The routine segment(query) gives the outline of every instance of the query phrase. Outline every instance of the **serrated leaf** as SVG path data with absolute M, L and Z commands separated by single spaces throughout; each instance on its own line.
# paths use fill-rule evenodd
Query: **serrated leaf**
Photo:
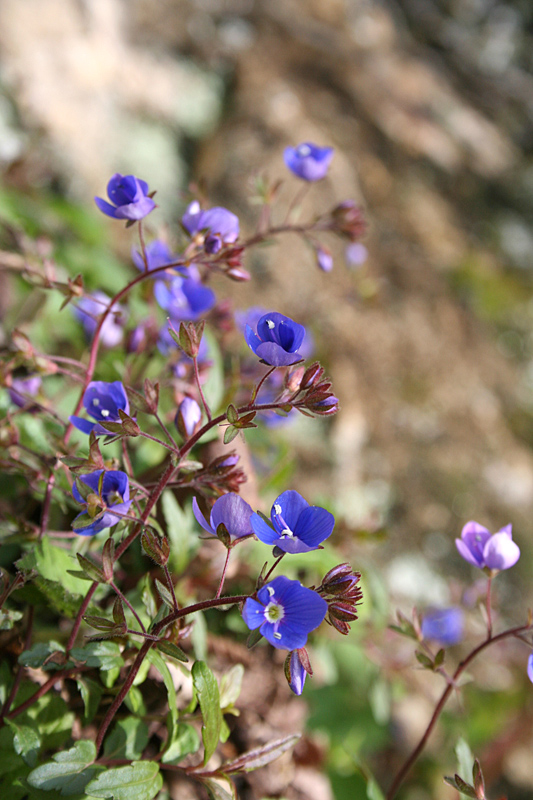
M 20 664 L 27 667 L 48 669 L 53 670 L 59 669 L 64 665 L 59 665 L 53 661 L 47 661 L 53 653 L 59 653 L 64 654 L 65 650 L 62 645 L 52 640 L 52 641 L 44 643 L 38 643 L 32 646 L 30 650 L 22 652 L 18 660 Z
M 219 782 L 212 779 L 207 778 L 201 780 L 206 789 L 210 800 L 235 800 L 236 796 L 234 787 L 230 780 L 227 781 L 233 790 L 229 793 Z
M 166 655 L 172 658 L 184 663 L 188 662 L 188 657 L 185 653 L 180 647 L 173 643 L 167 640 L 159 640 L 156 645 L 156 649 L 160 651 Z
M 115 625 L 120 626 L 126 626 L 126 620 L 123 605 L 121 598 L 117 596 L 114 603 L 113 610 L 113 618 Z
M 144 721 L 136 717 L 127 717 L 126 719 L 117 721 L 110 734 L 106 737 L 104 747 L 104 754 L 106 758 L 135 760 L 140 759 L 149 739 L 149 733 L 148 728 Z
M 179 723 L 173 730 L 165 746 L 165 750 L 161 759 L 162 762 L 168 764 L 177 764 L 187 756 L 192 753 L 196 753 L 200 747 L 200 738 L 195 728 L 186 723 Z
M 13 745 L 15 752 L 23 757 L 24 761 L 31 767 L 35 766 L 38 754 L 41 744 L 41 739 L 38 732 L 28 726 L 18 724 L 8 719 L 5 720 L 14 732 Z
M 229 423 L 234 423 L 239 420 L 239 416 L 237 410 L 233 404 L 229 404 L 226 411 L 226 418 Z
M 54 754 L 52 761 L 42 765 L 31 772 L 27 779 L 31 786 L 48 791 L 55 790 L 66 796 L 77 794 L 83 792 L 87 784 L 94 776 L 95 771 L 99 767 L 90 767 L 96 757 L 96 749 L 93 742 L 86 740 L 78 740 L 71 749 Z
M 16 719 L 21 724 L 28 725 L 37 731 L 45 742 L 47 749 L 53 750 L 62 747 L 71 737 L 75 717 L 74 713 L 70 712 L 66 703 L 59 695 L 49 693 L 40 698 L 22 714 Z
M 35 569 L 44 579 L 61 583 L 68 592 L 75 595 L 79 594 L 84 596 L 87 591 L 86 582 L 68 574 L 68 570 L 76 566 L 76 562 L 70 554 L 62 548 L 51 544 L 48 538 L 44 537 L 40 542 L 32 544 L 32 550 L 25 554 L 17 563 L 18 569 L 27 570 Z
M 105 582 L 103 571 L 88 558 L 77 552 L 76 556 L 81 570 L 90 578 L 94 581 Z
M 104 798 L 113 798 L 113 800 L 153 800 L 162 787 L 162 777 L 159 771 L 159 765 L 152 761 L 135 761 L 131 765 L 107 770 L 95 779 L 89 782 L 85 788 L 86 794 L 91 797 Z
M 196 661 L 192 668 L 193 685 L 196 691 L 203 719 L 202 732 L 202 738 L 204 745 L 204 767 L 215 751 L 219 741 L 222 719 L 219 691 L 217 681 L 205 661 Z
M 235 759 L 222 765 L 221 770 L 227 774 L 232 774 L 240 772 L 249 772 L 264 766 L 274 760 L 293 747 L 301 737 L 301 734 L 293 734 L 249 751 Z
M 244 668 L 242 664 L 236 664 L 222 676 L 220 683 L 220 705 L 222 710 L 234 705 L 240 694 L 244 672 Z
M 73 648 L 70 652 L 73 659 L 85 663 L 86 666 L 98 668 L 103 671 L 115 669 L 120 669 L 124 663 L 122 656 L 120 654 L 120 649 L 118 644 L 113 642 L 93 642 L 81 648 Z

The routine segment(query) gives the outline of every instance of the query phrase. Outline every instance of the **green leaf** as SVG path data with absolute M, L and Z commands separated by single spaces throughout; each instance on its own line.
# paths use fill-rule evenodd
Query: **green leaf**
M 162 787 L 162 777 L 159 771 L 159 765 L 152 761 L 135 761 L 131 765 L 107 770 L 89 783 L 85 788 L 86 794 L 91 797 L 104 798 L 113 798 L 113 800 L 153 800 Z
M 15 622 L 19 621 L 23 617 L 23 613 L 19 611 L 15 610 L 11 610 L 3 607 L 0 611 L 0 630 L 11 630 L 13 627 Z
M 106 758 L 135 760 L 141 758 L 143 752 L 149 740 L 149 734 L 147 725 L 140 719 L 136 717 L 129 717 L 117 722 L 109 735 L 105 738 L 104 753 Z
M 202 737 L 205 752 L 203 762 L 205 766 L 215 751 L 219 741 L 222 719 L 219 690 L 217 682 L 212 672 L 204 661 L 196 661 L 192 668 L 193 684 L 197 694 L 203 718 Z
M 249 751 L 235 759 L 222 765 L 221 769 L 224 773 L 231 774 L 241 772 L 249 772 L 264 766 L 274 760 L 293 747 L 300 738 L 300 734 L 293 734 Z
M 36 763 L 38 754 L 41 744 L 41 740 L 39 734 L 34 729 L 27 726 L 19 725 L 8 719 L 5 720 L 14 732 L 13 745 L 15 752 L 23 757 L 24 760 L 29 766 L 34 767 Z
M 178 724 L 177 698 L 176 691 L 172 677 L 167 665 L 160 653 L 152 649 L 148 652 L 147 659 L 158 671 L 161 675 L 167 692 L 170 720 L 171 721 L 169 733 L 169 737 L 172 737 L 173 732 Z
M 220 683 L 220 706 L 223 711 L 233 706 L 237 700 L 240 694 L 244 672 L 244 668 L 242 664 L 236 664 L 222 676 Z
M 201 544 L 195 532 L 195 524 L 193 520 L 192 509 L 189 505 L 185 511 L 181 508 L 171 490 L 165 490 L 162 495 L 161 504 L 166 526 L 166 533 L 170 542 L 170 564 L 174 573 L 181 574 L 186 568 Z
M 23 556 L 17 563 L 18 568 L 25 571 L 35 569 L 43 578 L 60 583 L 69 593 L 85 595 L 87 590 L 86 582 L 68 574 L 68 570 L 76 566 L 76 561 L 62 548 L 51 544 L 48 538 L 44 537 L 38 544 L 32 543 L 32 549 Z
M 200 747 L 200 738 L 195 728 L 186 723 L 179 723 L 173 730 L 166 744 L 164 753 L 161 759 L 163 763 L 172 764 L 178 764 L 186 756 L 192 753 L 196 753 Z
M 370 777 L 367 782 L 366 790 L 367 792 L 367 800 L 386 800 L 379 786 L 374 778 Z
M 45 741 L 47 749 L 61 748 L 71 737 L 75 718 L 74 713 L 70 712 L 66 703 L 59 695 L 49 693 L 40 698 L 18 718 L 20 724 L 26 724 L 38 731 L 41 737 Z
M 188 662 L 188 657 L 182 649 L 175 644 L 167 640 L 160 640 L 156 645 L 156 649 L 160 651 L 166 655 L 172 658 L 184 663 Z
M 92 721 L 97 711 L 103 691 L 102 687 L 95 681 L 85 676 L 77 678 L 77 685 L 83 700 L 85 712 L 83 721 L 86 724 Z
M 137 687 L 133 686 L 129 690 L 124 702 L 132 713 L 142 716 L 147 713 L 146 710 L 143 698 L 142 693 Z
M 70 652 L 72 658 L 79 662 L 83 662 L 86 666 L 96 668 L 105 671 L 113 669 L 120 669 L 124 663 L 119 646 L 116 642 L 103 641 L 101 642 L 93 642 L 81 648 L 73 648 Z
M 74 619 L 79 611 L 83 598 L 81 594 L 72 594 L 65 588 L 62 582 L 53 581 L 38 575 L 33 580 L 34 583 L 50 604 L 58 613 L 69 618 Z M 68 571 L 71 575 L 73 571 Z
M 202 783 L 206 789 L 210 800 L 235 800 L 236 796 L 234 787 L 230 780 L 226 779 L 232 790 L 229 792 L 217 781 L 210 779 L 202 779 Z
M 204 660 L 207 656 L 207 624 L 203 612 L 197 612 L 194 616 L 194 624 L 190 638 L 197 660 Z
M 64 664 L 59 664 L 49 658 L 55 653 L 65 654 L 65 650 L 62 645 L 52 640 L 52 641 L 34 644 L 31 649 L 22 653 L 18 659 L 20 664 L 27 667 L 40 668 L 51 670 L 61 669 Z
M 96 749 L 93 742 L 86 740 L 78 740 L 71 749 L 55 754 L 52 761 L 38 767 L 30 773 L 27 780 L 30 786 L 48 791 L 53 790 L 59 791 L 65 797 L 83 792 L 87 784 L 94 776 L 95 772 L 99 767 L 90 767 L 96 756 Z
M 155 579 L 155 586 L 158 593 L 163 602 L 168 606 L 169 610 L 174 610 L 174 605 L 172 596 L 168 588 L 157 579 Z
M 88 558 L 77 552 L 76 556 L 82 571 L 91 579 L 100 583 L 104 583 L 105 581 L 104 575 L 102 570 Z
M 232 442 L 236 437 L 239 433 L 239 429 L 231 425 L 229 425 L 225 430 L 223 440 L 224 444 L 228 444 Z

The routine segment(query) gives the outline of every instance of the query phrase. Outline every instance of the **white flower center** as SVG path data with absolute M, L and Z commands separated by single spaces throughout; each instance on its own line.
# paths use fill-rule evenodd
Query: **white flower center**
M 281 538 L 295 538 L 295 534 L 288 528 L 285 528 L 281 533 Z
M 267 605 L 265 609 L 264 615 L 267 621 L 271 623 L 278 623 L 282 620 L 285 615 L 284 608 L 280 605 L 272 602 Z
M 306 144 L 302 144 L 297 148 L 297 152 L 299 156 L 304 157 L 308 157 L 311 153 L 311 148 Z
M 101 412 L 101 416 L 105 418 L 106 418 L 110 415 L 110 411 L 106 409 L 102 409 Z

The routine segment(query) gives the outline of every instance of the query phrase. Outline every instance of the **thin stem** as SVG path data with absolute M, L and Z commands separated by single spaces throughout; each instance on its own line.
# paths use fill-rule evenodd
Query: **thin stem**
M 487 615 L 487 638 L 490 640 L 492 637 L 492 618 L 491 599 L 492 579 L 492 575 L 488 576 L 487 589 L 486 605 Z
M 178 445 L 176 441 L 168 429 L 164 422 L 160 417 L 157 411 L 154 415 L 158 423 L 173 446 L 179 451 Z
M 163 567 L 167 584 L 172 597 L 174 609 L 178 610 L 178 605 L 175 593 L 174 587 L 170 573 L 166 564 Z
M 231 548 L 228 547 L 227 549 L 225 561 L 220 581 L 215 597 L 215 598 L 219 598 L 221 594 L 225 579 L 227 569 L 231 552 Z
M 7 716 L 18 691 L 22 677 L 24 668 L 21 663 L 18 668 L 12 688 L 6 700 L 0 716 L 2 719 Z M 34 607 L 30 605 L 28 616 L 27 628 L 24 646 L 24 651 L 29 650 L 31 642 L 33 627 L 34 611 Z
M 53 489 L 55 482 L 55 473 L 51 472 L 48 479 L 45 494 L 43 505 L 39 535 L 39 538 L 42 538 L 47 529 L 49 517 L 50 507 Z
M 198 360 L 197 356 L 193 356 L 194 372 L 197 385 L 200 397 L 208 419 L 208 423 L 210 423 L 212 419 L 212 415 L 209 407 L 206 401 L 201 385 L 199 372 L 198 365 Z
M 79 630 L 83 617 L 96 590 L 99 584 L 95 581 L 91 585 L 81 605 L 75 620 L 66 648 L 66 652 L 69 653 L 73 646 Z
M 279 564 L 285 555 L 285 553 L 284 553 L 280 556 L 279 556 L 270 569 L 266 575 L 263 580 L 266 582 L 274 570 Z
M 167 444 L 160 439 L 144 432 L 140 431 L 138 435 L 144 438 L 149 439 L 157 443 L 164 448 L 170 452 L 175 453 L 179 456 L 180 452 L 177 445 L 172 446 Z
M 489 637 L 479 645 L 459 664 L 446 688 L 441 696 L 425 731 L 419 742 L 396 775 L 386 795 L 386 800 L 393 800 L 402 783 L 423 750 L 432 731 L 459 677 L 470 663 L 488 646 L 511 636 L 515 636 L 530 629 L 532 624 L 528 624 L 507 630 L 493 637 Z
M 142 257 L 143 259 L 145 272 L 149 271 L 148 259 L 147 256 L 145 243 L 144 239 L 143 226 L 142 220 L 139 220 L 138 230 L 139 232 L 139 238 L 141 247 Z
M 256 387 L 253 389 L 250 400 L 250 404 L 254 403 L 257 396 L 261 387 L 267 378 L 275 371 L 276 367 L 272 366 L 262 377 Z
M 114 582 L 110 582 L 111 587 L 122 601 L 130 610 L 137 621 L 143 633 L 146 634 L 146 630 L 142 622 L 137 613 L 131 604 L 125 596 L 119 589 Z

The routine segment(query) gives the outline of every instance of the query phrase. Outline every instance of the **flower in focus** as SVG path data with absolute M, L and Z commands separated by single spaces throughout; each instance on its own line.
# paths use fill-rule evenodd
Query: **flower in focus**
M 482 569 L 486 568 L 490 570 L 503 570 L 512 567 L 518 560 L 520 556 L 520 550 L 512 538 L 512 524 L 507 525 L 495 534 L 491 534 L 489 530 L 475 521 L 469 521 L 462 529 L 461 538 L 455 540 L 457 548 L 461 556 L 471 564 Z
M 328 605 L 328 616 L 326 621 L 342 634 L 347 635 L 350 631 L 350 624 L 358 618 L 357 606 L 362 602 L 363 594 L 359 584 L 361 576 L 359 572 L 353 571 L 349 563 L 342 563 L 331 569 L 324 577 L 317 591 L 326 601 Z
M 297 492 L 293 490 L 288 490 L 281 494 L 275 501 L 271 510 L 271 526 L 257 513 L 252 514 L 251 523 L 254 533 L 262 542 L 274 546 L 287 553 L 301 553 L 316 550 L 323 541 L 331 535 L 335 522 L 333 515 L 324 508 L 309 505 L 305 499 Z
M 445 647 L 459 643 L 463 636 L 463 624 L 464 620 L 462 610 L 456 606 L 451 608 L 433 609 L 426 612 L 423 617 L 421 627 L 421 631 L 424 638 L 433 640 Z
M 195 278 L 187 278 L 175 277 L 169 282 L 158 280 L 154 287 L 154 294 L 158 303 L 169 315 L 174 321 L 189 320 L 195 320 L 212 308 L 216 300 L 213 290 L 203 284 Z
M 13 378 L 11 385 L 8 390 L 11 401 L 20 408 L 22 408 L 32 402 L 28 399 L 35 396 L 39 391 L 42 382 L 40 376 L 36 375 L 23 378 Z
M 260 589 L 257 594 L 257 600 L 250 598 L 246 600 L 242 613 L 243 618 L 250 630 L 260 629 L 260 633 L 276 648 L 294 650 L 304 647 L 309 633 L 320 625 L 324 618 L 327 610 L 327 603 L 317 592 L 302 586 L 299 581 L 289 579 L 283 576 L 278 576 Z
M 88 339 L 92 339 L 96 330 L 99 318 L 109 304 L 111 299 L 108 295 L 101 291 L 97 291 L 91 294 L 84 295 L 76 305 L 72 305 L 73 313 L 81 323 Z M 122 341 L 124 333 L 123 328 L 123 310 L 119 304 L 114 304 L 111 311 L 107 316 L 100 331 L 100 343 L 109 348 L 115 347 Z
M 77 486 L 73 486 L 72 492 L 76 501 L 80 503 L 87 503 L 88 509 L 82 512 L 75 519 L 81 521 L 86 518 L 88 522 L 92 517 L 89 510 L 92 506 L 93 511 L 100 509 L 94 517 L 94 523 L 81 527 L 74 527 L 76 533 L 86 536 L 91 536 L 106 528 L 113 526 L 121 520 L 120 515 L 126 515 L 133 501 L 129 499 L 129 481 L 126 473 L 116 470 L 105 471 L 99 469 L 89 474 L 80 476 L 79 480 L 93 492 L 84 500 Z M 101 507 L 98 503 L 99 498 L 98 494 L 100 478 L 103 472 L 103 478 L 100 497 L 106 508 Z M 96 507 L 91 501 L 96 500 Z
M 302 694 L 307 674 L 312 675 L 312 670 L 307 652 L 304 647 L 290 652 L 286 659 L 284 667 L 287 680 L 292 691 L 298 696 Z
M 89 383 L 83 397 L 83 405 L 88 415 L 95 419 L 95 423 L 77 416 L 71 416 L 70 421 L 76 428 L 84 433 L 89 434 L 93 431 L 97 435 L 111 435 L 98 423 L 103 422 L 120 422 L 119 409 L 129 415 L 129 402 L 123 384 L 119 381 L 112 382 L 94 381 Z
M 182 224 L 190 236 L 199 240 L 203 234 L 202 242 L 208 253 L 217 253 L 224 245 L 234 243 L 239 235 L 239 220 L 237 216 L 223 207 L 216 207 L 206 210 L 202 210 L 198 201 L 193 201 L 188 207 L 182 218 Z
M 117 172 L 111 178 L 107 187 L 107 193 L 112 205 L 101 198 L 95 197 L 95 203 L 104 214 L 117 219 L 125 219 L 133 221 L 140 220 L 149 214 L 156 206 L 154 200 L 148 196 L 149 192 L 148 184 L 132 175 L 124 176 Z
M 197 500 L 193 497 L 192 507 L 195 518 L 203 529 L 212 534 L 217 535 L 219 526 L 223 525 L 232 542 L 243 537 L 253 535 L 250 519 L 253 512 L 251 507 L 240 495 L 230 492 L 217 499 L 211 511 L 209 524 L 205 519 L 200 510 Z
M 184 439 L 188 439 L 196 430 L 198 424 L 202 417 L 202 412 L 198 403 L 192 398 L 188 396 L 183 399 L 178 408 L 175 419 L 175 424 L 177 429 Z
M 251 350 L 265 363 L 272 366 L 288 366 L 301 360 L 302 356 L 297 352 L 302 344 L 305 334 L 305 328 L 282 314 L 275 312 L 269 312 L 259 319 L 257 326 L 257 333 L 254 333 L 251 327 L 247 325 L 245 331 L 245 339 Z
M 147 245 L 145 249 L 148 271 L 176 263 L 180 257 L 172 253 L 168 245 L 164 242 L 160 240 L 154 240 Z M 131 251 L 131 255 L 134 265 L 141 271 L 145 272 L 145 265 L 142 253 L 134 247 Z M 153 277 L 160 277 L 164 274 L 160 272 Z M 181 268 L 173 267 L 170 273 Z
M 323 179 L 327 173 L 334 153 L 333 148 L 327 147 L 323 148 L 309 142 L 300 144 L 296 147 L 287 147 L 284 152 L 284 160 L 287 167 L 296 175 L 306 181 L 317 181 Z

